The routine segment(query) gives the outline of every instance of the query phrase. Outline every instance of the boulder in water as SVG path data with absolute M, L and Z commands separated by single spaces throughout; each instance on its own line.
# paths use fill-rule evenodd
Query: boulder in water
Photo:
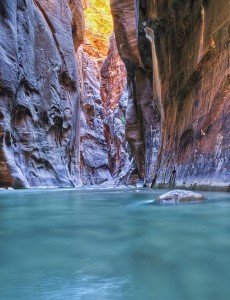
M 14 190 L 14 188 L 10 187 L 9 186 L 7 190 L 9 191 L 10 190 Z
M 173 190 L 162 195 L 157 198 L 156 202 L 160 204 L 175 204 L 187 202 L 196 201 L 202 201 L 206 198 L 204 196 L 198 193 L 192 191 L 180 190 L 176 189 L 178 190 Z

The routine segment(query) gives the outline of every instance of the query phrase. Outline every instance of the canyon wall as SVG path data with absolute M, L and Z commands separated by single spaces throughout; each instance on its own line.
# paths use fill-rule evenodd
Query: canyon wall
M 84 27 L 82 2 L 78 0 L 62 1 L 31 0 L 23 1 L 2 0 L 0 4 L 0 30 L 1 34 L 0 45 L 0 186 L 4 187 L 57 186 L 74 186 L 80 184 L 80 145 L 79 122 L 80 118 L 79 99 L 80 95 L 78 65 L 75 55 L 76 50 L 83 41 Z
M 111 0 L 111 7 L 115 25 L 116 38 L 120 55 L 125 63 L 128 71 L 129 97 L 127 112 L 126 137 L 129 142 L 139 173 L 139 177 L 145 180 L 145 184 L 149 186 L 171 187 L 178 186 L 197 188 L 221 188 L 228 189 L 230 175 L 229 136 L 229 20 L 230 2 L 223 0 L 219 1 L 211 0 L 207 1 L 161 0 L 153 0 L 125 1 Z
M 89 27 L 97 25 L 97 15 L 88 15 L 94 18 L 91 25 L 91 19 L 87 20 L 88 28 L 84 20 L 85 11 L 88 7 L 87 1 L 77 0 L 59 0 L 55 1 L 39 0 L 20 0 L 16 1 L 2 0 L 0 6 L 0 29 L 1 33 L 0 46 L 0 187 L 12 187 L 16 188 L 31 187 L 73 186 L 101 184 L 108 181 L 112 184 L 119 181 L 119 174 L 125 165 L 127 170 L 122 176 L 122 183 L 130 169 L 130 156 L 126 154 L 127 144 L 124 140 L 124 130 L 126 103 L 126 74 L 125 67 L 118 54 L 115 41 L 113 36 L 109 47 L 108 41 L 109 31 L 112 27 L 112 22 L 111 16 L 105 16 L 111 23 L 102 29 L 107 36 L 96 34 Z M 94 13 L 92 9 L 88 13 Z
M 80 128 L 81 150 L 81 177 L 83 185 L 96 185 L 112 179 L 109 168 L 108 154 L 107 145 L 104 133 L 104 124 L 103 107 L 100 92 L 100 65 L 95 57 L 89 56 L 93 52 L 87 53 L 84 46 L 80 54 L 80 60 L 82 63 L 81 87 L 82 85 L 81 109 L 81 124 Z
M 102 52 L 98 43 L 92 43 L 93 38 L 88 33 L 79 54 L 82 64 L 80 69 L 82 70 L 81 79 L 81 84 L 82 88 L 81 93 L 81 139 L 81 177 L 83 185 L 97 185 L 107 182 L 107 184 L 119 184 L 120 180 L 120 174 L 123 170 L 124 166 L 130 165 L 130 160 L 127 148 L 128 146 L 124 138 L 125 130 L 125 115 L 127 98 L 126 79 L 126 72 L 124 63 L 122 62 L 118 53 L 114 36 L 112 34 L 108 48 L 108 53 L 105 57 L 105 45 Z
M 80 51 L 82 66 L 81 85 L 82 89 L 81 105 L 82 109 L 81 116 L 81 175 L 83 185 L 93 185 L 97 184 L 110 185 L 117 185 L 129 183 L 130 174 L 133 168 L 128 144 L 125 138 L 125 115 L 127 103 L 127 88 L 126 71 L 125 66 L 120 57 L 117 49 L 113 28 L 112 15 L 111 17 L 109 0 L 92 0 L 85 3 L 85 38 Z
M 103 105 L 104 119 L 104 131 L 107 144 L 107 150 L 109 162 L 109 168 L 116 185 L 127 185 L 135 182 L 135 164 L 132 158 L 129 144 L 125 137 L 126 115 L 128 101 L 127 78 L 127 74 L 125 65 L 122 61 L 118 52 L 118 51 L 114 33 L 110 38 L 109 51 L 101 69 L 101 96 Z
M 117 185 L 135 183 L 141 179 L 145 186 L 159 187 L 222 188 L 228 189 L 230 176 L 229 137 L 229 1 L 223 0 L 148 0 L 126 1 L 110 0 L 116 40 L 112 35 L 107 55 L 106 38 L 100 40 L 99 34 L 96 41 L 89 27 L 87 31 L 93 39 L 84 38 L 85 29 L 83 4 L 87 9 L 87 1 L 77 0 L 54 1 L 38 0 L 1 0 L 0 8 L 0 187 L 77 186 L 109 182 Z M 106 26 L 102 31 L 108 33 Z

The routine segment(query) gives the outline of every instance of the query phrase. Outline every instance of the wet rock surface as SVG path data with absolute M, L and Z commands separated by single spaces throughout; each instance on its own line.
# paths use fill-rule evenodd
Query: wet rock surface
M 217 1 L 213 0 L 205 1 L 174 1 L 170 0 L 148 1 L 124 1 L 111 0 L 111 6 L 115 24 L 116 37 L 120 54 L 127 67 L 130 96 L 127 113 L 126 136 L 130 143 L 134 159 L 139 171 L 139 177 L 145 179 L 147 185 L 164 187 L 183 186 L 224 188 L 228 189 L 230 174 L 229 139 L 229 78 L 228 74 L 229 54 L 229 18 L 230 2 L 225 0 Z
M 136 11 L 135 2 L 129 0 L 127 1 L 123 1 L 111 0 L 111 9 L 114 20 L 114 26 L 117 44 L 119 53 L 126 65 L 128 75 L 127 79 L 128 83 L 128 99 L 126 115 L 126 138 L 130 145 L 138 175 L 138 177 L 144 178 L 145 170 L 145 151 L 143 127 L 141 112 L 140 103 L 137 99 L 135 84 L 136 82 L 135 77 L 135 73 L 138 67 L 142 66 L 140 54 L 138 49 L 136 15 Z M 142 87 L 144 92 L 148 89 L 143 85 Z
M 205 197 L 202 195 L 198 193 L 191 191 L 181 190 L 177 189 L 164 194 L 158 197 L 155 202 L 159 204 L 175 204 L 189 202 L 197 201 L 201 201 L 205 200 Z

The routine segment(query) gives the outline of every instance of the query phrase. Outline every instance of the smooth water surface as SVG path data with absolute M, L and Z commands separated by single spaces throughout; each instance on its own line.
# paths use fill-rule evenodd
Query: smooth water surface
M 131 189 L 121 190 L 48 190 L 4 191 L 0 192 L 0 300 L 57 300 L 61 299 L 74 300 L 121 300 L 230 300 L 230 198 L 228 193 L 205 193 L 209 200 L 204 203 L 169 206 L 160 206 L 148 203 L 164 191 L 140 190 Z

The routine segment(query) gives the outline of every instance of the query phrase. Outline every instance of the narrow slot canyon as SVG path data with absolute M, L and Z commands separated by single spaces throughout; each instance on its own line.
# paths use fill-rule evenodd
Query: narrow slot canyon
M 125 118 L 128 98 L 127 89 L 127 79 L 126 68 L 119 55 L 117 48 L 116 40 L 113 31 L 113 21 L 110 9 L 110 4 L 109 0 L 99 1 L 95 0 L 86 2 L 84 7 L 85 15 L 85 34 L 84 41 L 79 50 L 81 64 L 81 93 L 82 97 L 81 102 L 81 171 L 81 178 L 83 185 L 95 185 L 104 184 L 104 186 L 115 185 L 128 185 L 130 178 L 126 176 L 125 172 L 129 172 L 131 165 L 131 153 L 127 142 L 125 139 Z
M 110 0 L 70 0 L 66 1 L 36 0 L 15 1 L 3 0 L 0 7 L 1 40 L 0 47 L 0 186 L 4 188 L 57 187 L 73 187 L 97 185 L 110 186 L 137 185 L 155 188 L 184 187 L 182 188 L 229 190 L 229 84 L 228 63 L 229 53 L 227 28 L 229 24 L 228 1 L 222 0 L 217 5 L 214 0 L 184 1 L 165 0 L 161 1 L 141 0 L 137 2 Z M 218 8 L 218 16 L 214 13 Z
M 230 290 L 230 87 L 230 0 L 0 0 L 0 300 L 229 300 Z

